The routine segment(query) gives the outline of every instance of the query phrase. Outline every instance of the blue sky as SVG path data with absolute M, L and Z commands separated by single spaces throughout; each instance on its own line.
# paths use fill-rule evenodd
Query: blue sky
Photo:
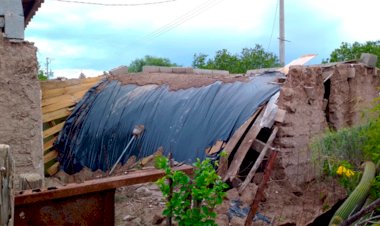
M 124 7 L 103 6 L 69 3 L 53 0 L 46 0 L 26 29 L 26 39 L 35 43 L 38 49 L 38 57 L 42 67 L 47 57 L 52 58 L 51 65 L 55 75 L 73 78 L 78 77 L 81 71 L 91 77 L 121 65 L 128 65 L 132 60 L 148 55 L 168 58 L 173 62 L 185 66 L 190 66 L 195 53 L 204 53 L 212 56 L 217 50 L 225 48 L 232 53 L 239 53 L 243 47 L 253 47 L 257 44 L 278 55 L 278 17 L 275 13 L 278 0 L 176 0 L 164 4 L 144 6 Z M 380 29 L 378 29 L 378 9 L 380 9 L 380 0 L 363 0 L 359 2 L 354 0 L 285 0 L 285 36 L 289 41 L 286 45 L 286 63 L 302 55 L 313 53 L 319 55 L 311 63 L 318 64 L 343 42 L 376 40 L 380 39 Z M 81 0 L 85 2 L 110 3 L 139 3 L 161 1 L 158 0 Z

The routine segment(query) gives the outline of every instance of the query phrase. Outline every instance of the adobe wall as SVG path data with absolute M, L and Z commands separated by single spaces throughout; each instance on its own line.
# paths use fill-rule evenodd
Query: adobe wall
M 37 69 L 36 48 L 31 43 L 25 42 L 14 43 L 7 40 L 0 36 L 0 143 L 6 144 L 10 145 L 15 160 L 16 172 L 16 181 L 15 185 L 18 186 L 18 175 L 21 173 L 38 173 L 43 177 L 43 152 L 42 144 L 41 95 L 40 86 L 37 77 Z
M 314 167 L 311 161 L 311 155 L 308 145 L 311 139 L 317 135 L 323 133 L 328 127 L 337 129 L 360 123 L 361 117 L 361 111 L 368 107 L 374 98 L 379 96 L 379 92 L 376 88 L 380 86 L 380 70 L 369 68 L 361 64 L 338 64 L 330 67 L 322 67 L 318 66 L 306 67 L 299 66 L 291 67 L 286 81 L 282 86 L 278 103 L 279 108 L 286 110 L 286 114 L 284 122 L 278 124 L 279 130 L 277 137 L 274 142 L 276 146 L 280 148 L 281 153 L 280 164 L 284 170 L 286 177 L 294 185 L 298 185 L 313 179 L 315 174 Z M 325 78 L 327 82 L 324 83 Z

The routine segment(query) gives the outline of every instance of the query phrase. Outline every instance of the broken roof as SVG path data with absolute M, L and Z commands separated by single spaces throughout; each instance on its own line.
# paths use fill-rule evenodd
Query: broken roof
M 31 20 L 33 16 L 34 16 L 36 12 L 44 1 L 45 0 L 22 0 L 22 2 L 24 14 L 25 28 Z

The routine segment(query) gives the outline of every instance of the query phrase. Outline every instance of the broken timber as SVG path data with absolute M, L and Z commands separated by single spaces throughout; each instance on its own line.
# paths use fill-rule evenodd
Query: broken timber
M 238 173 L 241 165 L 245 157 L 252 145 L 255 140 L 261 129 L 260 122 L 262 118 L 265 111 L 265 109 L 263 109 L 255 121 L 253 125 L 249 130 L 236 152 L 226 175 L 223 180 L 226 181 L 228 180 L 232 182 L 237 176 Z
M 229 157 L 235 148 L 247 132 L 256 119 L 258 114 L 262 111 L 263 107 L 261 105 L 252 116 L 235 132 L 226 145 L 224 149 L 226 153 L 226 156 L 221 158 L 219 164 L 218 171 L 218 173 L 223 179 L 226 174 L 228 169 L 228 161 Z
M 245 180 L 241 185 L 239 189 L 239 193 L 241 194 L 245 189 L 247 186 L 251 181 L 262 162 L 267 153 L 270 148 L 270 146 L 275 138 L 278 130 L 278 127 L 274 127 L 274 129 L 271 134 L 267 142 L 261 151 L 259 157 L 258 157 L 250 171 Z

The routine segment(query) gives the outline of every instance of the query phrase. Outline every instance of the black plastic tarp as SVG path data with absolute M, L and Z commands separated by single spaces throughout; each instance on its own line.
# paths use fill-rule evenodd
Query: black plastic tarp
M 211 146 L 218 140 L 228 141 L 236 129 L 240 127 L 256 110 L 263 103 L 279 90 L 279 86 L 269 83 L 282 74 L 278 73 L 268 73 L 263 75 L 254 77 L 247 82 L 223 83 L 219 81 L 207 86 L 171 91 L 167 85 L 151 85 L 139 86 L 130 84 L 125 86 L 116 80 L 106 80 L 89 90 L 82 100 L 78 103 L 66 122 L 55 145 L 59 152 L 59 160 L 64 171 L 71 174 L 79 171 L 85 166 L 94 170 L 100 169 L 106 171 L 110 169 L 132 137 L 132 131 L 135 125 L 141 124 L 146 127 L 142 137 L 133 142 L 131 147 L 123 157 L 121 162 L 124 163 L 132 154 L 139 158 L 150 155 L 162 146 L 166 155 L 169 151 L 177 161 L 192 162 L 199 158 L 205 158 L 205 149 Z

